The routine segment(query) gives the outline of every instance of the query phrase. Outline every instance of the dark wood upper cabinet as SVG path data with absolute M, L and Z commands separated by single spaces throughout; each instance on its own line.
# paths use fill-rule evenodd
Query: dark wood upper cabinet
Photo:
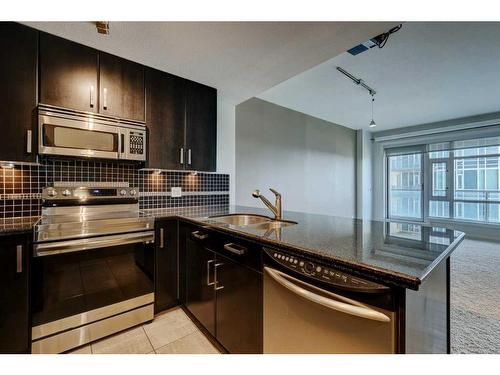
M 35 113 L 37 101 L 36 97 L 37 89 L 37 63 L 38 31 L 16 23 L 6 22 L 0 22 L 0 49 L 2 53 L 0 60 L 0 100 L 2 107 L 0 114 L 0 129 L 2 129 L 2 136 L 0 142 L 0 160 L 29 162 L 36 160 L 36 120 Z
M 149 131 L 148 144 L 148 166 L 151 168 L 174 169 L 183 169 L 183 163 L 184 155 L 180 156 L 184 148 L 184 122 L 185 100 L 184 91 L 185 81 L 178 77 L 150 68 L 146 68 L 146 86 L 147 126 Z
M 148 167 L 152 168 L 205 171 L 216 171 L 216 138 L 217 116 L 216 112 L 217 94 L 216 89 L 177 77 L 164 72 L 147 68 L 146 73 L 146 79 L 147 125 L 149 129 L 149 135 Z
M 27 235 L 15 235 L 11 236 L 0 236 L 0 354 L 17 353 L 30 353 L 30 326 L 29 303 L 29 239 Z
M 217 93 L 216 89 L 191 81 L 186 81 L 186 132 L 186 169 L 204 171 L 216 171 L 216 149 L 217 115 Z
M 98 112 L 98 51 L 88 47 L 45 33 L 40 33 L 40 103 L 66 108 L 91 112 Z
M 144 67 L 139 64 L 114 56 L 50 34 L 41 33 L 40 38 L 40 103 L 60 107 L 90 112 L 94 112 L 125 119 L 140 121 L 145 121 L 145 106 Z
M 144 121 L 145 117 L 145 107 L 144 68 L 142 65 L 100 51 L 99 58 L 100 95 L 99 106 L 99 112 L 103 114 L 130 120 Z
M 0 61 L 0 73 L 1 77 L 0 98 L 7 110 L 0 112 L 0 123 L 5 135 L 5 145 L 0 144 L 0 160 L 25 161 L 34 161 L 36 157 L 37 127 L 36 104 L 41 104 L 75 110 L 102 114 L 122 119 L 145 122 L 148 127 L 148 167 L 152 168 L 185 170 L 216 171 L 217 101 L 216 89 L 163 72 L 139 64 L 71 41 L 14 23 L 5 22 L 1 24 L 0 46 L 4 52 Z

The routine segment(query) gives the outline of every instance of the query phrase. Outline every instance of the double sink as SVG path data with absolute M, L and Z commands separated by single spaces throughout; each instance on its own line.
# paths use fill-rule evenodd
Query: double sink
M 263 215 L 251 214 L 228 214 L 230 215 L 213 216 L 209 218 L 213 221 L 217 223 L 224 224 L 237 227 L 251 227 L 252 229 L 269 231 L 267 230 L 279 229 L 284 227 L 291 226 L 297 224 L 297 223 L 293 221 L 283 220 L 277 220 Z

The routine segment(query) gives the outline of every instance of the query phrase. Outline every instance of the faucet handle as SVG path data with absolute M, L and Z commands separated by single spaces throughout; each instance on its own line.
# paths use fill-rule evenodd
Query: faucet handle
M 281 193 L 280 193 L 274 189 L 272 188 L 268 189 L 278 197 L 279 196 L 281 196 Z

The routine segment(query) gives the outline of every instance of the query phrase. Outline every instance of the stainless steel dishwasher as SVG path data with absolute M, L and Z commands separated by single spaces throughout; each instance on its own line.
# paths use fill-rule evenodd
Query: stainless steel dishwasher
M 264 248 L 264 353 L 396 353 L 396 310 L 391 291 L 388 287 L 355 277 L 284 252 Z

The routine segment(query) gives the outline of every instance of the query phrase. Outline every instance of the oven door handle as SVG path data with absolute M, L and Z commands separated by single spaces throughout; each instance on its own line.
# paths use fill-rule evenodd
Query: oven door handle
M 304 282 L 282 272 L 268 267 L 264 267 L 266 273 L 277 282 L 292 292 L 310 301 L 321 305 L 333 310 L 367 319 L 383 322 L 390 322 L 391 319 L 386 315 L 365 305 L 353 300 L 325 290 Z M 325 297 L 303 288 L 296 284 L 301 284 L 310 288 L 331 296 L 334 298 L 342 300 L 343 302 Z
M 140 232 L 106 236 L 102 237 L 80 239 L 38 244 L 34 245 L 34 256 L 37 257 L 83 251 L 106 247 L 117 246 L 136 243 L 154 243 L 154 231 L 146 231 L 144 232 Z

